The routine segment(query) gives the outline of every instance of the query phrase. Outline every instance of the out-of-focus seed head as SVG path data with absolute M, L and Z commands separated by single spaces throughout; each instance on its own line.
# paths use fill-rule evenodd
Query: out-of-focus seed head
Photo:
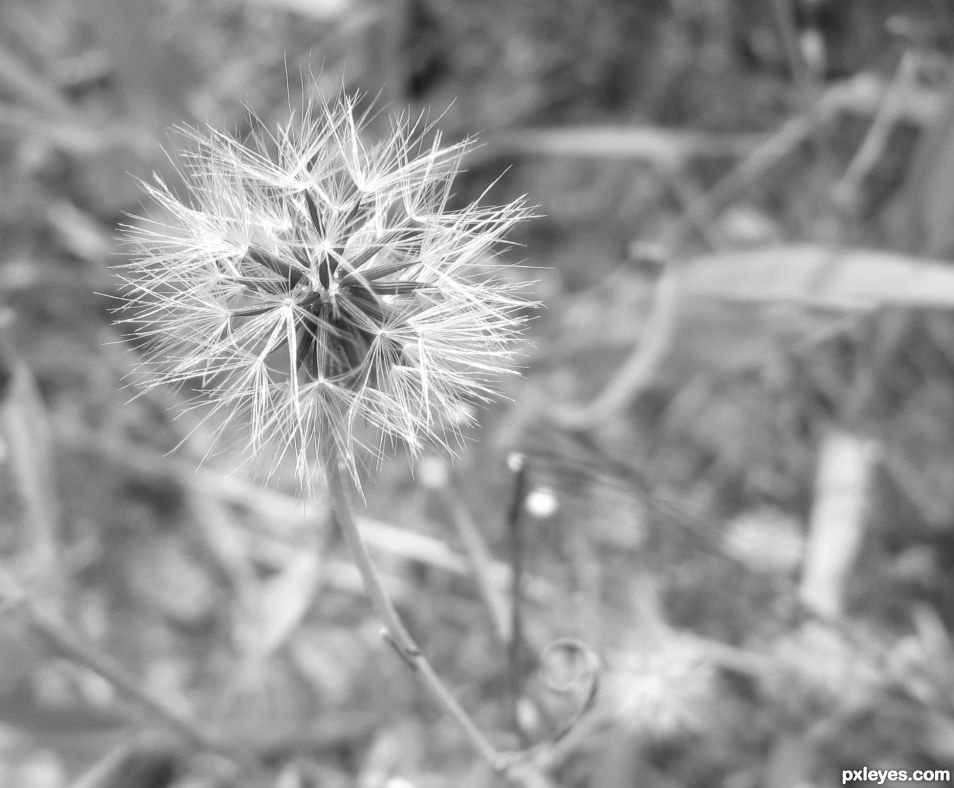
M 421 118 L 395 117 L 386 140 L 369 144 L 355 115 L 356 99 L 344 97 L 332 102 L 316 100 L 286 126 L 271 134 L 260 126 L 243 142 L 212 129 L 190 132 L 195 149 L 183 155 L 186 192 L 181 198 L 158 177 L 145 188 L 160 210 L 156 218 L 140 218 L 125 231 L 133 250 L 132 261 L 119 270 L 124 282 L 123 320 L 146 344 L 142 370 L 146 385 L 187 384 L 199 388 L 217 416 L 216 441 L 228 432 L 240 436 L 246 451 L 272 469 L 290 452 L 305 490 L 312 488 L 330 457 L 343 461 L 355 477 L 360 456 L 379 456 L 388 443 L 403 442 L 414 455 L 426 444 L 450 445 L 473 415 L 471 404 L 493 398 L 496 378 L 511 368 L 514 344 L 529 306 L 492 257 L 508 229 L 529 214 L 522 199 L 501 207 L 448 208 L 452 183 L 469 142 L 445 146 Z

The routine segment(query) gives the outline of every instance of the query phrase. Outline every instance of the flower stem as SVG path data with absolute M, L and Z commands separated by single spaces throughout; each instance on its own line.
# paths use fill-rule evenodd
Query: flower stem
M 360 573 L 372 607 L 385 626 L 383 636 L 395 649 L 412 671 L 418 675 L 424 687 L 438 705 L 455 720 L 474 749 L 497 771 L 503 771 L 511 760 L 495 748 L 435 672 L 407 630 L 384 587 L 369 555 L 352 513 L 342 472 L 336 457 L 327 463 L 327 476 L 335 519 L 345 539 L 354 562 Z

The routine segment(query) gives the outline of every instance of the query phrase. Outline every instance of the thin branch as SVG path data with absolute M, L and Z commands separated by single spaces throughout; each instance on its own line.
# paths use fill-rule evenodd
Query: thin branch
M 512 473 L 512 484 L 511 495 L 506 515 L 507 519 L 506 523 L 510 549 L 509 554 L 511 572 L 510 635 L 507 658 L 507 685 L 511 708 L 512 724 L 519 735 L 524 735 L 519 715 L 519 705 L 521 678 L 520 671 L 520 653 L 523 640 L 522 611 L 522 590 L 524 546 L 523 539 L 521 513 L 525 497 L 527 476 L 526 457 L 522 454 L 515 452 L 508 457 L 508 465 Z
M 482 600 L 488 612 L 496 635 L 501 643 L 505 645 L 511 643 L 512 633 L 508 602 L 494 576 L 495 563 L 491 552 L 472 515 L 462 500 L 452 475 L 446 483 L 433 487 L 441 503 L 449 513 L 467 558 L 470 570 Z
M 794 11 L 790 0 L 771 0 L 778 31 L 792 78 L 800 90 L 805 94 L 811 89 L 813 80 L 813 75 L 802 51 L 798 32 L 795 26 Z
M 683 290 L 681 286 L 685 270 L 681 264 L 669 265 L 655 285 L 651 310 L 648 317 L 643 339 L 635 346 L 616 372 L 590 403 L 580 407 L 555 406 L 550 416 L 560 427 L 575 432 L 583 432 L 608 421 L 612 416 L 634 401 L 653 381 L 661 364 L 674 344 L 683 308 Z
M 842 177 L 832 188 L 833 199 L 843 208 L 856 211 L 863 184 L 884 156 L 892 132 L 903 118 L 903 109 L 905 100 L 916 81 L 919 59 L 910 51 L 906 51 L 901 57 L 893 79 L 889 84 L 862 143 Z

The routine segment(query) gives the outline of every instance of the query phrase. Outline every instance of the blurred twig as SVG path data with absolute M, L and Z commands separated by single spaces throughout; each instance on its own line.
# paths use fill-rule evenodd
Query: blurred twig
M 509 606 L 495 575 L 495 562 L 485 540 L 465 503 L 452 471 L 442 463 L 440 469 L 440 478 L 437 474 L 421 474 L 422 483 L 437 496 L 442 506 L 448 513 L 462 545 L 475 583 L 490 617 L 494 631 L 500 642 L 506 645 L 511 641 L 511 622 L 509 618 Z M 436 478 L 424 478 L 431 475 Z
M 793 4 L 792 0 L 771 0 L 771 4 L 782 45 L 793 79 L 802 91 L 806 91 L 811 87 L 812 77 L 809 66 L 803 54 L 795 24 Z
M 248 592 L 244 597 L 242 608 L 246 620 L 240 632 L 241 662 L 222 694 L 219 706 L 220 715 L 226 713 L 245 685 L 278 652 L 283 649 L 302 627 L 309 612 L 326 579 L 328 564 L 328 531 L 317 531 L 312 534 L 312 544 L 305 545 L 303 550 L 291 554 L 277 575 L 256 586 L 254 595 Z
M 681 219 L 665 233 L 661 242 L 673 251 L 680 248 L 693 228 L 713 219 L 717 212 L 764 174 L 793 152 L 814 134 L 821 125 L 827 125 L 844 114 L 875 114 L 884 106 L 885 96 L 891 92 L 891 85 L 863 73 L 852 79 L 829 88 L 800 115 L 791 119 L 757 147 L 736 166 L 720 179 L 709 192 L 689 207 Z M 935 94 L 927 96 L 912 90 L 904 96 L 904 105 L 897 107 L 897 111 L 924 124 L 938 112 L 939 100 Z
M 873 116 L 883 109 L 887 95 L 892 92 L 892 84 L 867 72 L 828 87 L 807 112 L 788 121 L 768 137 L 753 138 L 761 141 L 709 190 L 686 201 L 684 191 L 676 194 L 685 207 L 679 219 L 666 229 L 654 245 L 665 251 L 665 258 L 678 267 L 681 249 L 691 237 L 697 236 L 708 246 L 718 248 L 718 238 L 709 231 L 715 217 L 729 204 L 804 144 L 816 126 L 829 124 L 844 116 Z M 939 115 L 944 107 L 943 98 L 934 90 L 911 85 L 908 91 L 897 94 L 898 104 L 892 108 L 897 119 L 902 119 L 921 127 L 929 126 Z M 629 272 L 627 267 L 622 266 L 594 284 L 592 290 L 611 291 Z M 565 296 L 566 300 L 576 302 L 582 296 L 578 290 Z M 563 305 L 559 296 L 550 300 L 550 307 L 557 309 Z
M 511 589 L 509 637 L 507 655 L 507 677 L 512 723 L 516 732 L 523 737 L 519 710 L 521 675 L 520 659 L 523 642 L 523 608 L 522 583 L 524 572 L 524 540 L 521 515 L 525 500 L 527 476 L 526 456 L 515 452 L 508 457 L 508 466 L 512 473 L 512 485 L 506 513 L 506 527 L 509 543 L 509 558 L 511 574 Z
M 680 281 L 684 275 L 684 268 L 669 265 L 656 285 L 651 309 L 643 339 L 634 348 L 611 379 L 591 402 L 580 408 L 552 408 L 552 415 L 557 424 L 566 429 L 577 431 L 586 430 L 604 422 L 610 416 L 635 399 L 654 379 L 662 362 L 669 352 L 675 339 L 684 299 L 680 296 Z
M 912 157 L 902 190 L 896 201 L 897 214 L 894 225 L 889 227 L 892 243 L 901 249 L 930 256 L 946 255 L 952 246 L 954 209 L 952 198 L 954 191 L 954 87 L 954 65 L 949 65 L 944 93 L 939 97 L 939 109 L 933 116 Z M 905 333 L 903 325 L 896 328 L 898 335 Z M 916 92 L 910 86 L 906 96 Z M 885 345 L 890 346 L 893 340 L 887 339 Z
M 893 79 L 888 86 L 883 100 L 872 120 L 867 134 L 841 179 L 832 188 L 832 198 L 844 209 L 855 212 L 864 182 L 875 167 L 883 158 L 891 134 L 898 122 L 906 97 L 913 87 L 919 64 L 914 52 L 907 51 L 902 55 Z
M 780 37 L 797 91 L 799 105 L 804 118 L 809 119 L 808 140 L 814 150 L 816 162 L 831 167 L 833 161 L 832 148 L 829 138 L 824 133 L 823 124 L 813 121 L 812 115 L 825 111 L 823 105 L 814 101 L 821 89 L 824 66 L 824 41 L 819 30 L 810 25 L 805 29 L 796 29 L 796 4 L 800 2 L 803 9 L 809 12 L 816 0 L 771 0 Z M 838 209 L 842 206 L 833 199 L 830 190 L 824 190 L 817 197 L 826 203 L 832 203 L 831 208 Z M 817 50 L 812 57 L 812 49 Z

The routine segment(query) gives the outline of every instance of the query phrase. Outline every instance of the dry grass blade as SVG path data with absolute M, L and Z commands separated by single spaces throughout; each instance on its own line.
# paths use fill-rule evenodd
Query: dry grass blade
M 695 158 L 708 157 L 737 157 L 746 155 L 753 147 L 764 141 L 762 135 L 714 135 L 691 131 L 647 126 L 626 127 L 583 127 L 567 129 L 553 128 L 527 129 L 499 134 L 493 142 L 505 152 L 547 156 L 613 159 L 643 159 L 675 166 Z
M 29 531 L 30 570 L 41 585 L 54 584 L 59 572 L 60 516 L 51 438 L 47 413 L 32 375 L 21 359 L 16 355 L 6 328 L 12 318 L 11 313 L 0 314 L 0 440 L 5 444 L 14 482 L 22 502 Z
M 125 443 L 104 440 L 102 435 L 65 426 L 59 430 L 58 436 L 73 447 L 106 458 L 147 477 L 173 480 L 188 490 L 214 497 L 264 517 L 269 524 L 278 523 L 306 528 L 314 527 L 313 515 L 307 513 L 301 501 L 292 495 L 254 485 L 235 476 L 218 472 L 210 468 L 195 468 L 191 461 L 164 456 L 160 453 Z M 360 517 L 359 522 L 368 544 L 373 548 L 457 574 L 466 574 L 467 562 L 440 541 L 372 518 Z M 297 540 L 301 535 L 301 531 L 284 528 L 285 540 Z M 266 530 L 281 538 L 274 529 L 265 526 Z M 497 571 L 506 572 L 505 568 L 499 566 Z
M 634 399 L 652 383 L 675 342 L 682 306 L 678 280 L 674 274 L 666 274 L 658 282 L 643 339 L 623 363 L 617 372 L 590 404 L 578 409 L 561 408 L 554 412 L 554 420 L 563 427 L 574 430 L 584 430 L 602 422 Z
M 803 144 L 819 133 L 819 129 L 842 117 L 856 115 L 870 115 L 878 113 L 891 89 L 890 85 L 869 74 L 860 74 L 854 78 L 832 86 L 801 115 L 792 118 L 755 148 L 731 170 L 708 192 L 688 207 L 681 221 L 666 233 L 663 244 L 677 250 L 682 244 L 691 230 L 707 223 L 735 198 L 791 155 Z M 924 126 L 934 121 L 941 109 L 934 93 L 911 90 L 895 108 L 897 116 Z
M 800 244 L 716 255 L 700 258 L 687 263 L 682 282 L 686 293 L 727 300 L 764 303 L 776 302 L 839 310 L 867 309 L 897 307 L 917 309 L 954 308 L 954 272 L 945 262 L 918 258 L 907 255 L 863 249 L 837 249 L 807 244 Z
M 292 556 L 280 573 L 263 584 L 257 600 L 247 600 L 256 606 L 249 620 L 243 665 L 239 670 L 238 682 L 252 675 L 270 658 L 281 649 L 301 626 L 323 582 L 325 563 L 324 550 L 317 546 L 311 546 Z
M 419 472 L 422 485 L 432 493 L 447 513 L 455 529 L 468 561 L 470 571 L 489 615 L 495 632 L 500 642 L 506 644 L 510 642 L 511 625 L 508 602 L 498 581 L 500 574 L 496 571 L 493 556 L 474 518 L 463 499 L 462 493 L 450 467 L 439 458 L 428 458 L 419 464 Z
M 867 134 L 851 163 L 838 183 L 832 187 L 832 195 L 837 204 L 853 209 L 859 202 L 863 185 L 868 177 L 885 155 L 891 134 L 900 119 L 906 96 L 916 83 L 918 63 L 917 58 L 911 53 L 905 53 L 902 57 L 892 81 L 889 86 L 883 102 L 875 114 Z
M 342 16 L 355 8 L 357 4 L 351 0 L 249 0 L 250 3 L 264 7 L 296 13 L 303 16 L 325 21 L 333 20 Z
M 658 283 L 642 340 L 589 406 L 557 409 L 554 419 L 568 429 L 587 429 L 610 418 L 652 385 L 671 358 L 688 348 L 699 369 L 731 373 L 757 366 L 785 347 L 805 348 L 848 326 L 847 319 L 860 311 L 888 308 L 925 309 L 954 309 L 954 271 L 946 263 L 899 254 L 860 249 L 838 249 L 806 244 L 709 255 L 669 266 Z
M 826 618 L 837 619 L 843 611 L 847 583 L 858 556 L 865 533 L 866 504 L 873 465 L 874 455 L 870 442 L 853 435 L 837 432 L 829 435 L 821 449 L 815 487 L 815 497 L 799 594 L 801 600 L 809 609 Z

